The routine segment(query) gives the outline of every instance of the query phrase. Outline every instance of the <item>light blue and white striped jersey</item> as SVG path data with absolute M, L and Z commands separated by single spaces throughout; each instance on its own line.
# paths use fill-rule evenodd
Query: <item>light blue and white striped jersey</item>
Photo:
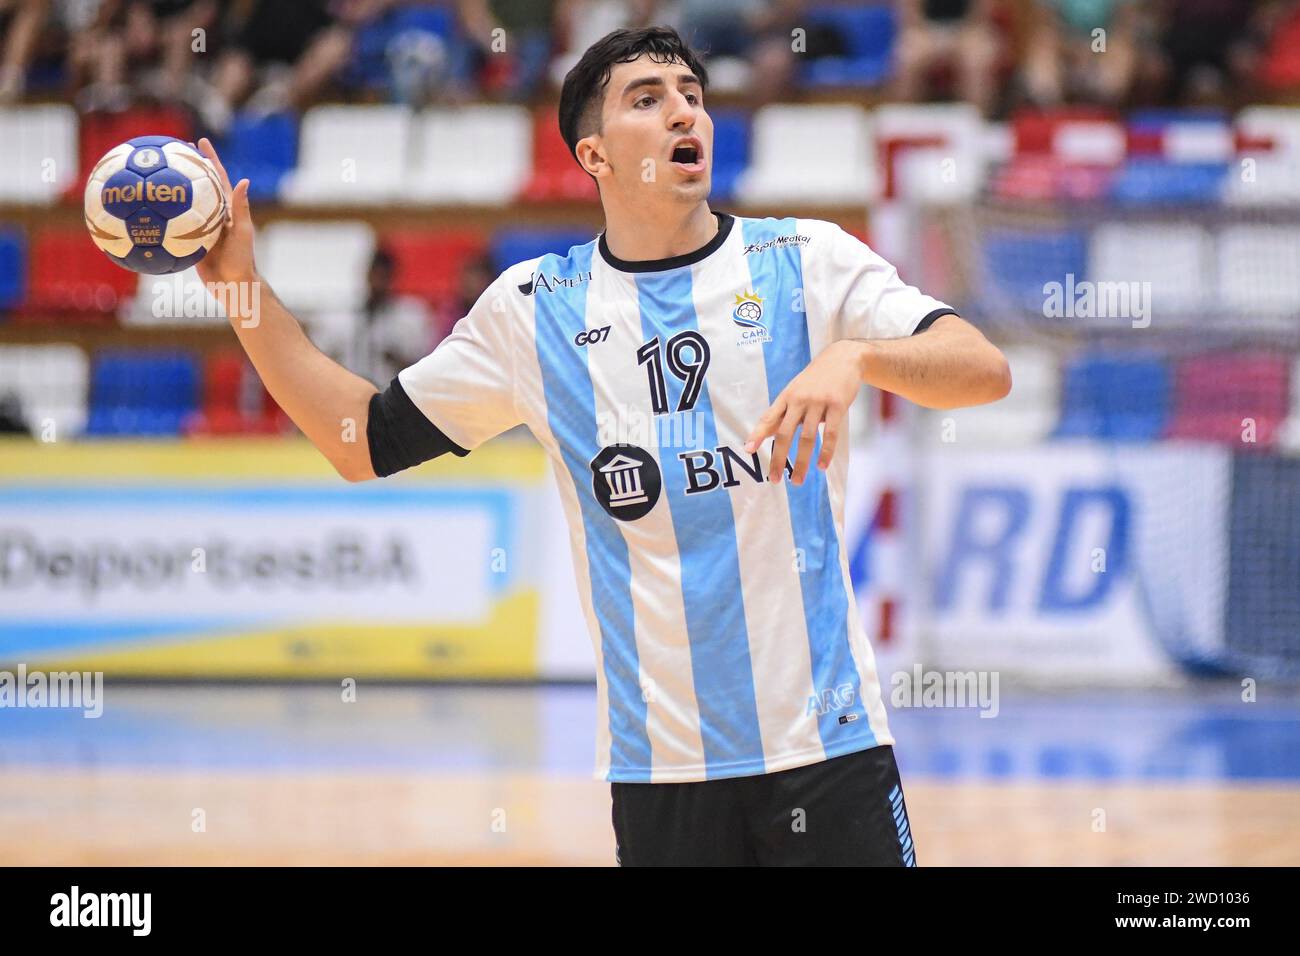
M 449 438 L 467 450 L 522 422 L 529 427 L 551 458 L 569 523 L 581 602 L 593 637 L 598 677 L 597 776 L 615 782 L 678 782 L 763 774 L 892 742 L 872 652 L 855 609 L 842 530 L 849 442 L 841 440 L 827 472 L 812 467 L 803 486 L 766 481 L 771 442 L 751 456 L 742 450 L 748 433 L 781 390 L 829 343 L 842 338 L 902 338 L 950 308 L 900 281 L 893 267 L 835 224 L 816 220 L 719 218 L 719 233 L 697 252 L 654 262 L 620 262 L 600 240 L 515 265 L 502 274 L 432 354 L 398 375 L 413 403 Z

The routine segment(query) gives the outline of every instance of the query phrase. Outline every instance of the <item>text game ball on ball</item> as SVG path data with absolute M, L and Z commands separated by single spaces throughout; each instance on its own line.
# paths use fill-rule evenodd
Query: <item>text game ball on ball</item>
M 213 165 L 191 145 L 168 136 L 137 137 L 110 150 L 96 165 L 87 182 L 84 201 L 86 223 L 95 244 L 120 265 L 137 272 L 152 274 L 176 273 L 196 264 L 219 239 L 227 214 L 226 201 Z

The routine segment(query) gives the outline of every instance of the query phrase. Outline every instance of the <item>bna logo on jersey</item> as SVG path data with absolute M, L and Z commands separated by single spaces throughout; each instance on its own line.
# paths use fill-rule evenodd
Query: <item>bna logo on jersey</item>
M 771 337 L 763 321 L 763 298 L 750 291 L 743 294 L 736 294 L 732 316 L 733 320 L 740 329 L 738 344 L 744 345 L 771 341 Z

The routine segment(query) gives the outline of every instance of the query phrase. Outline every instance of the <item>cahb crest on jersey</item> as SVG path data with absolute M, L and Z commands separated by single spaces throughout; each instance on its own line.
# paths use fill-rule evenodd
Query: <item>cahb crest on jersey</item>
M 752 291 L 736 295 L 731 318 L 740 330 L 737 344 L 743 345 L 770 342 L 772 337 L 763 321 L 763 298 Z

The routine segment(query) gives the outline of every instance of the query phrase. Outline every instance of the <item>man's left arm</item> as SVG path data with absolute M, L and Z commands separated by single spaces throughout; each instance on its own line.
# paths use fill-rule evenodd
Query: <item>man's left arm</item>
M 820 425 L 822 429 L 822 445 L 817 465 L 824 469 L 830 466 L 847 414 L 863 383 L 894 393 L 926 408 L 949 409 L 993 402 L 1006 396 L 1011 389 L 1011 374 L 1005 357 L 979 330 L 954 314 L 943 314 L 921 333 L 903 338 L 877 339 L 842 339 L 831 343 L 780 393 L 749 435 L 746 448 L 751 454 L 767 437 L 774 437 L 768 480 L 779 481 L 798 429 L 799 441 L 791 481 L 798 486 L 805 478 Z

